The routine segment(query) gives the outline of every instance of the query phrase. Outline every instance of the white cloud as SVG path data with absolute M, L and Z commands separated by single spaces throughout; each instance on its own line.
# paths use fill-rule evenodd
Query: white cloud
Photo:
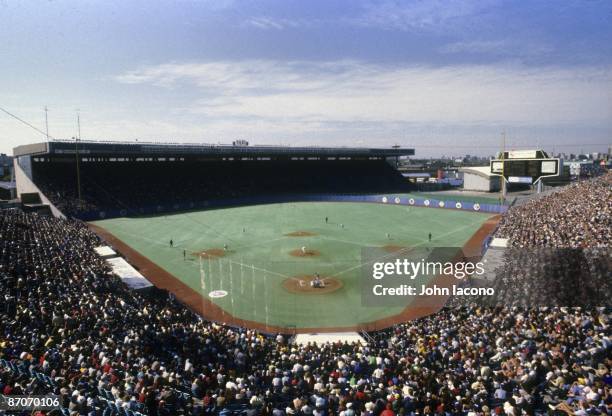
M 327 64 L 321 64 L 302 62 L 279 63 L 271 61 L 252 60 L 239 62 L 227 61 L 221 61 L 205 63 L 172 63 L 138 69 L 120 75 L 114 78 L 120 82 L 130 84 L 153 84 L 157 86 L 171 87 L 183 82 L 192 83 L 202 88 L 210 88 L 228 91 L 233 91 L 253 89 L 265 89 L 269 91 L 305 89 L 311 89 L 322 86 L 321 82 L 332 81 L 328 79 L 317 76 L 326 69 Z M 335 70 L 341 69 L 342 63 L 333 63 L 328 69 Z
M 262 16 L 258 17 L 253 17 L 246 20 L 245 25 L 253 27 L 258 29 L 267 30 L 280 30 L 288 28 L 293 28 L 303 26 L 307 23 L 301 20 L 296 20 L 281 18 L 277 18 Z
M 497 148 L 500 130 L 517 131 L 508 142 L 528 146 L 538 138 L 551 144 L 560 142 L 573 144 L 606 142 L 612 132 L 610 94 L 612 87 L 612 72 L 609 67 L 526 67 L 516 64 L 493 65 L 413 66 L 383 66 L 354 61 L 334 61 L 330 62 L 254 60 L 180 63 L 176 62 L 136 69 L 114 77 L 120 85 L 114 106 L 96 99 L 79 103 L 84 138 L 116 139 L 181 140 L 200 142 L 227 142 L 237 138 L 246 138 L 255 143 L 334 144 L 351 145 L 360 141 L 370 146 L 400 143 L 417 147 L 422 156 L 431 145 L 438 152 L 447 152 L 488 154 Z M 56 138 L 69 138 L 75 134 L 74 102 L 68 100 L 50 105 L 50 132 Z M 16 144 L 40 140 L 40 136 L 11 119 L 0 117 L 0 150 L 7 151 Z M 42 107 L 26 108 L 20 99 L 6 104 L 12 111 L 39 126 L 45 125 Z
M 452 54 L 461 54 L 465 53 L 476 54 L 483 54 L 501 56 L 524 57 L 541 57 L 549 54 L 555 50 L 552 47 L 541 42 L 519 40 L 515 37 L 511 39 L 463 41 L 450 43 L 438 49 L 441 53 Z
M 422 0 L 408 1 L 387 0 L 367 4 L 363 13 L 358 17 L 351 20 L 352 23 L 363 26 L 392 30 L 415 31 L 423 31 L 445 33 L 473 25 L 486 10 L 500 1 L 494 0 Z
M 213 120 L 230 122 L 239 119 L 291 120 L 295 122 L 336 123 L 374 122 L 379 123 L 413 122 L 484 123 L 571 123 L 597 121 L 603 122 L 610 119 L 609 91 L 612 87 L 612 72 L 607 68 L 582 67 L 568 68 L 529 68 L 514 64 L 496 65 L 458 65 L 442 67 L 413 66 L 407 67 L 387 67 L 352 61 L 324 62 L 325 63 L 257 61 L 167 64 L 131 71 L 116 78 L 119 82 L 146 84 L 175 88 L 197 88 L 199 98 L 190 103 L 186 110 Z

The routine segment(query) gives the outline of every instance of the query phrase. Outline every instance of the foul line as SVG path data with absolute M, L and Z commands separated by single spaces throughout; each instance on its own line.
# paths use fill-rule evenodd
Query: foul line
M 229 259 L 225 259 L 226 262 L 253 269 L 281 277 L 295 279 L 294 277 L 255 266 L 252 264 L 247 264 L 235 261 Z M 339 272 L 333 274 L 327 277 L 334 277 L 339 276 L 353 270 L 360 268 L 365 265 L 396 255 L 398 253 L 390 253 L 362 263 Z M 454 234 L 464 229 L 473 226 L 481 221 L 474 221 L 474 222 L 458 228 L 452 231 L 440 235 L 432 239 L 432 241 Z M 167 247 L 167 245 L 157 240 L 127 232 L 120 232 L 121 233 L 162 246 Z M 289 238 L 290 237 L 285 236 L 262 242 L 241 246 L 237 246 L 234 248 L 244 248 L 264 244 Z M 342 242 L 362 246 L 360 247 L 365 247 L 363 244 L 334 238 L 322 235 L 319 235 L 320 238 Z M 429 241 L 424 239 L 419 243 L 409 246 L 410 249 L 421 246 Z M 176 244 L 173 248 L 186 248 Z M 341 264 L 345 262 L 335 262 L 334 264 Z M 188 241 L 193 239 L 187 239 L 181 241 Z
M 338 276 L 350 271 L 354 270 L 363 266 L 377 261 L 383 259 L 396 255 L 398 253 L 391 253 L 386 255 L 379 257 L 369 261 L 364 262 L 358 265 L 342 271 L 334 274 L 328 277 L 333 277 Z M 472 226 L 479 223 L 481 221 L 476 221 L 471 223 L 447 233 L 441 235 L 431 240 L 438 240 L 443 237 L 453 234 L 459 231 Z M 417 247 L 423 245 L 429 241 L 427 240 L 422 240 L 421 242 L 406 248 L 412 248 Z
M 280 273 L 257 267 L 251 264 L 247 264 L 240 262 L 227 259 L 225 259 L 226 262 L 243 266 L 247 268 L 249 268 L 261 271 L 282 277 L 287 278 L 291 278 L 290 276 Z M 222 261 L 224 260 L 220 260 L 218 261 Z

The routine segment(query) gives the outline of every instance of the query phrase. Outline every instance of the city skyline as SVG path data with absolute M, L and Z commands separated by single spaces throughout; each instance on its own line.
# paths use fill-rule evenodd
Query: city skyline
M 416 158 L 455 153 L 486 155 L 499 151 L 502 131 L 506 132 L 508 148 L 542 148 L 567 153 L 606 152 L 612 140 L 612 4 L 605 1 L 522 2 L 504 1 L 412 1 L 408 2 L 276 1 L 241 2 L 222 0 L 166 2 L 0 2 L 0 36 L 6 45 L 1 56 L 0 106 L 45 131 L 45 106 L 49 107 L 49 135 L 63 140 L 77 135 L 76 112 L 80 112 L 82 139 L 136 140 L 228 143 L 243 138 L 254 144 L 369 146 L 374 147 L 398 145 L 416 148 Z M 0 152 L 11 154 L 14 146 L 44 140 L 44 136 L 0 112 Z

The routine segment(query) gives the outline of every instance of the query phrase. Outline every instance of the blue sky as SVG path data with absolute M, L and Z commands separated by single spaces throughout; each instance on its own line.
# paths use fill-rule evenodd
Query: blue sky
M 44 129 L 44 105 L 49 107 L 49 131 L 56 138 L 70 138 L 76 134 L 76 109 L 81 113 L 83 139 L 162 140 L 217 143 L 243 138 L 257 144 L 389 146 L 396 143 L 415 148 L 420 156 L 494 153 L 500 142 L 500 132 L 505 129 L 511 148 L 539 147 L 559 151 L 606 151 L 612 139 L 612 1 L 452 1 L 236 1 L 228 0 L 180 1 L 0 1 L 0 106 Z M 0 152 L 10 152 L 15 145 L 42 140 L 42 136 L 0 112 Z

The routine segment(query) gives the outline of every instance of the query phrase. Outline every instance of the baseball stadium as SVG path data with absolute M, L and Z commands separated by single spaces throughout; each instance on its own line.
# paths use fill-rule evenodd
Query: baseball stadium
M 586 395 L 579 405 L 601 415 L 609 409 L 610 315 L 611 294 L 609 260 L 612 176 L 608 172 L 555 189 L 529 194 L 510 206 L 492 194 L 420 193 L 397 169 L 398 158 L 414 155 L 415 149 L 222 145 L 52 140 L 14 148 L 16 199 L 3 202 L 0 211 L 0 273 L 3 298 L 0 325 L 0 409 L 18 409 L 15 400 L 23 394 L 36 394 L 49 415 L 139 416 L 144 415 L 364 415 L 427 414 L 432 405 L 439 414 L 464 414 L 472 408 L 484 415 L 521 410 L 527 414 L 574 414 L 573 391 Z M 425 257 L 456 265 L 474 260 L 485 266 L 485 276 L 468 275 L 461 290 L 492 291 L 496 297 L 416 294 L 393 302 L 371 303 L 366 295 L 372 264 L 386 264 L 400 258 L 414 263 Z M 536 150 L 501 154 L 501 160 L 491 160 L 491 172 L 539 177 L 559 173 L 559 162 Z M 449 284 L 443 273 L 420 276 L 426 289 L 443 291 Z
M 238 0 L 74 1 L 0 1 L 0 416 L 609 416 L 612 408 L 612 1 Z
M 271 333 L 310 333 L 378 330 L 437 311 L 444 303 L 425 307 L 413 298 L 403 306 L 364 306 L 361 298 L 362 250 L 378 250 L 377 258 L 384 259 L 401 252 L 419 254 L 419 248 L 456 247 L 459 255 L 479 256 L 505 207 L 497 204 L 494 198 L 477 200 L 438 200 L 411 193 L 409 185 L 393 166 L 397 157 L 413 155 L 414 149 L 336 148 L 297 148 L 266 146 L 224 146 L 88 142 L 74 143 L 57 141 L 24 146 L 15 152 L 31 193 L 43 196 L 53 211 L 86 220 L 89 227 L 151 283 L 170 292 L 202 317 L 226 324 L 238 325 Z

